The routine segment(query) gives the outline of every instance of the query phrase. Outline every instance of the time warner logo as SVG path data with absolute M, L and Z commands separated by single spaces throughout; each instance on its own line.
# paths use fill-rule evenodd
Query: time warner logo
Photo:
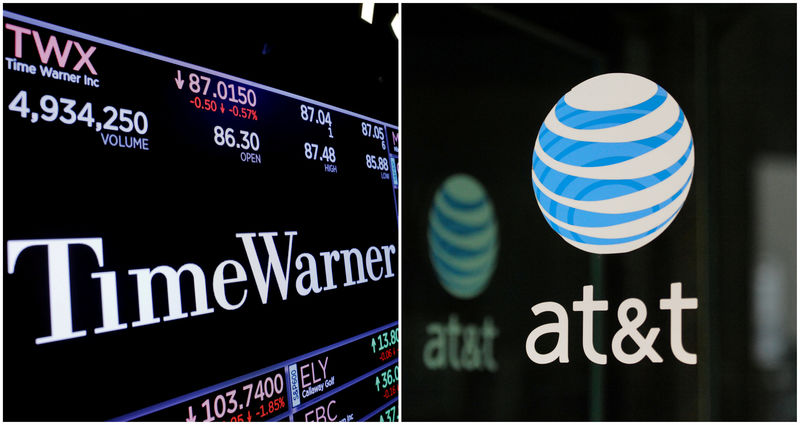
M 532 162 L 532 183 L 538 204 L 549 225 L 568 243 L 584 251 L 601 254 L 629 252 L 645 245 L 662 233 L 676 217 L 689 192 L 694 168 L 694 152 L 691 131 L 682 110 L 672 96 L 654 82 L 633 74 L 614 73 L 597 76 L 582 82 L 561 98 L 544 120 L 535 144 Z

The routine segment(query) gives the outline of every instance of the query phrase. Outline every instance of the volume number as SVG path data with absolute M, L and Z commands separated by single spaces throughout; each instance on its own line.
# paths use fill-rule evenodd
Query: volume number
M 40 119 L 47 122 L 53 122 L 57 120 L 65 124 L 70 125 L 80 121 L 86 123 L 87 127 L 92 128 L 96 121 L 93 115 L 93 106 L 91 102 L 86 102 L 76 114 L 77 101 L 69 98 L 60 98 L 47 94 L 38 99 L 41 113 L 31 110 L 28 106 L 28 92 L 22 89 L 14 98 L 8 106 L 9 111 L 18 112 L 22 118 L 27 118 L 30 113 L 32 123 L 36 123 Z M 141 135 L 146 135 L 149 126 L 147 117 L 144 112 L 110 106 L 104 106 L 103 112 L 110 115 L 101 126 L 99 121 L 95 131 L 106 130 L 128 133 L 135 131 Z M 116 125 L 119 120 L 120 125 Z

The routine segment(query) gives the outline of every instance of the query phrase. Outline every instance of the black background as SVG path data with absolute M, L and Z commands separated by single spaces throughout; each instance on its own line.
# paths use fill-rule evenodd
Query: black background
M 294 290 L 295 268 L 290 277 L 289 299 L 282 302 L 273 277 L 267 305 L 262 304 L 237 232 L 278 232 L 277 249 L 285 256 L 287 239 L 282 232 L 295 230 L 293 258 L 305 251 L 318 258 L 318 274 L 324 286 L 324 267 L 318 252 L 358 247 L 365 255 L 367 247 L 398 243 L 395 210 L 390 182 L 364 166 L 364 152 L 381 153 L 380 144 L 361 136 L 361 120 L 332 112 L 334 140 L 327 140 L 327 129 L 300 121 L 299 102 L 257 89 L 259 122 L 223 117 L 191 107 L 187 90 L 178 91 L 172 79 L 179 67 L 100 45 L 92 57 L 102 87 L 95 89 L 4 70 L 4 102 L 8 105 L 20 89 L 28 90 L 28 105 L 36 111 L 39 97 L 45 94 L 93 102 L 95 119 L 102 119 L 102 105 L 145 111 L 149 119 L 150 151 L 104 146 L 98 133 L 82 124 L 33 123 L 8 110 L 4 116 L 4 239 L 103 237 L 106 271 L 116 270 L 121 323 L 138 320 L 135 280 L 127 270 L 196 263 L 205 272 L 211 314 L 97 335 L 91 331 L 101 324 L 98 283 L 88 275 L 99 269 L 89 248 L 70 248 L 74 330 L 90 330 L 86 337 L 35 346 L 35 338 L 50 334 L 45 248 L 32 248 L 20 254 L 14 275 L 4 274 L 4 420 L 106 420 L 229 379 L 327 345 L 397 319 L 397 277 L 343 288 L 344 271 L 333 272 L 338 289 L 301 298 Z M 7 10 L 292 92 L 389 122 L 397 122 L 397 43 L 388 24 L 397 6 L 378 6 L 373 26 L 359 20 L 360 6 L 79 5 L 7 5 Z M 216 305 L 210 287 L 214 268 L 227 258 L 239 261 L 247 269 L 248 282 L 230 286 L 228 300 L 238 300 L 244 287 L 248 290 L 246 305 L 230 313 Z M 214 125 L 259 132 L 262 164 L 241 163 L 237 150 L 213 144 Z M 306 160 L 302 149 L 307 141 L 336 147 L 338 174 L 323 173 L 321 164 Z M 156 278 L 153 291 L 156 318 L 167 314 L 166 289 Z M 184 312 L 194 309 L 192 285 L 184 278 L 181 285 Z M 39 63 L 32 40 L 27 35 L 26 63 Z M 13 33 L 7 30 L 3 40 L 6 56 L 13 56 Z M 266 272 L 266 252 L 257 238 L 256 245 Z M 41 30 L 45 41 L 51 31 Z M 397 256 L 392 259 L 396 276 Z
M 796 338 L 786 338 L 788 349 L 776 370 L 761 370 L 753 360 L 753 316 L 750 280 L 756 264 L 753 172 L 757 158 L 765 153 L 796 161 L 796 5 L 417 5 L 403 5 L 402 87 L 404 176 L 402 197 L 403 283 L 403 359 L 402 418 L 408 420 L 737 420 L 796 419 Z M 533 194 L 530 171 L 534 143 L 543 119 L 563 94 L 582 81 L 608 71 L 640 74 L 665 88 L 684 110 L 693 133 L 697 159 L 691 191 L 681 211 L 667 230 L 648 245 L 628 254 L 594 256 L 566 244 L 544 221 Z M 499 227 L 498 264 L 487 289 L 474 300 L 457 300 L 443 290 L 430 263 L 427 237 L 428 214 L 435 191 L 448 176 L 462 171 L 482 182 L 494 204 Z M 479 324 L 490 315 L 500 329 L 494 350 L 499 367 L 497 373 L 425 369 L 423 355 L 429 322 L 447 322 L 449 314 L 457 314 L 461 322 Z M 655 326 L 661 329 L 655 347 L 665 362 L 622 365 L 611 353 L 611 339 L 619 328 L 616 315 L 621 300 L 637 297 L 649 307 L 643 331 Z M 525 341 L 532 329 L 555 320 L 550 312 L 535 318 L 530 307 L 545 300 L 559 302 L 569 313 L 569 364 L 536 365 L 525 354 Z M 698 354 L 698 365 L 685 365 L 674 358 L 669 347 L 669 314 L 658 309 L 658 299 L 668 297 L 671 282 L 683 283 L 683 297 L 699 298 L 699 310 L 683 312 L 683 342 L 686 350 Z M 572 302 L 582 298 L 581 286 L 595 284 L 595 299 L 608 299 L 610 311 L 594 315 L 604 321 L 596 330 L 595 347 L 609 356 L 607 366 L 596 366 L 587 359 L 581 346 L 581 315 L 572 311 Z M 542 337 L 540 351 L 549 352 L 556 340 Z M 785 202 L 794 212 L 796 197 Z M 795 276 L 789 275 L 788 285 L 795 287 Z M 623 344 L 628 353 L 637 348 Z

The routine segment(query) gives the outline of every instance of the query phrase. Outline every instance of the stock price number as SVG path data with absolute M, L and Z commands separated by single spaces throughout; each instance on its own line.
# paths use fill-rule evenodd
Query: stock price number
M 306 142 L 304 146 L 305 155 L 307 159 L 315 160 L 319 159 L 319 160 L 332 163 L 336 163 L 336 157 L 334 147 L 330 147 L 322 146 L 323 148 L 320 154 L 319 145 Z
M 377 350 L 383 350 L 392 346 L 398 343 L 399 339 L 399 332 L 397 327 L 388 331 L 386 331 L 376 336 L 371 339 L 371 345 L 373 353 L 375 353 L 377 347 Z
M 376 375 L 375 380 L 376 390 L 380 391 L 398 382 L 399 380 L 399 366 L 395 364 L 395 366 L 384 371 L 380 375 Z
M 327 125 L 329 132 L 329 138 L 333 138 L 332 131 L 332 121 L 330 112 L 319 109 L 315 109 L 313 106 L 301 104 L 300 111 L 300 116 L 303 121 L 320 125 Z
M 362 134 L 363 136 L 370 137 L 374 139 L 383 141 L 385 140 L 384 127 L 379 125 L 374 125 L 370 123 L 366 122 L 361 122 Z M 384 142 L 382 146 L 384 150 L 386 147 Z
M 235 388 L 228 391 L 206 399 L 201 403 L 199 414 L 205 416 L 202 421 L 226 420 L 235 421 L 250 421 L 254 418 L 264 419 L 270 415 L 286 408 L 286 400 L 283 394 L 284 384 L 282 371 L 277 371 L 276 373 L 243 385 L 240 392 Z M 187 422 L 197 421 L 198 416 L 194 414 L 193 406 L 189 405 Z M 259 404 L 251 411 L 251 404 L 255 405 L 256 399 Z M 244 396 L 239 398 L 239 393 Z
M 379 422 L 397 422 L 396 406 L 391 406 L 391 407 L 384 411 L 380 416 Z
M 96 121 L 93 112 L 93 106 L 91 102 L 84 103 L 76 113 L 78 106 L 77 101 L 69 98 L 60 98 L 47 94 L 42 96 L 39 100 L 39 111 L 34 111 L 28 107 L 28 92 L 22 89 L 14 98 L 8 106 L 9 111 L 18 112 L 22 118 L 26 119 L 30 116 L 31 123 L 36 123 L 40 120 L 47 122 L 53 122 L 57 120 L 63 124 L 70 125 L 82 122 L 89 128 L 94 127 L 97 132 L 104 130 L 126 133 L 136 132 L 140 135 L 146 135 L 148 128 L 148 119 L 144 112 L 110 106 L 106 106 L 101 110 L 106 114 L 105 121 Z
M 214 141 L 217 146 L 226 146 L 232 148 L 237 148 L 246 151 L 250 149 L 254 151 L 258 151 L 260 144 L 259 136 L 254 132 L 239 130 L 239 134 L 240 138 L 237 140 L 234 128 L 224 128 L 220 126 L 215 126 L 213 130 L 214 132 Z M 261 164 L 261 155 L 257 153 L 245 152 L 240 152 L 240 159 L 244 162 L 248 162 Z
M 242 139 L 239 142 L 235 137 L 233 128 L 223 128 L 220 126 L 214 126 L 214 142 L 219 146 L 226 146 L 234 148 L 258 150 L 260 146 L 260 140 L 258 136 L 255 132 L 249 132 L 242 130 L 238 131 Z
M 319 160 L 325 163 L 324 170 L 331 173 L 338 173 L 337 166 L 333 164 L 336 162 L 336 155 L 334 147 L 322 146 L 322 150 L 319 149 L 320 145 L 307 142 L 304 145 L 304 153 L 306 158 L 310 160 Z
M 252 89 L 223 81 L 217 81 L 215 87 L 211 89 L 210 94 L 213 99 L 200 97 L 209 95 L 209 88 L 213 86 L 211 77 L 189 73 L 188 88 L 190 92 L 198 95 L 189 101 L 195 108 L 207 111 L 217 112 L 223 115 L 227 112 L 236 117 L 258 121 L 258 116 L 255 108 L 257 101 L 256 92 Z M 177 76 L 174 80 L 179 90 L 183 88 L 186 81 L 182 79 L 181 71 L 177 70 Z M 225 101 L 233 104 L 226 108 Z
M 236 104 L 247 105 L 255 108 L 257 101 L 255 90 L 222 81 L 217 81 L 211 97 Z M 190 73 L 188 87 L 191 92 L 197 94 L 207 95 L 212 82 L 211 78 L 193 73 Z M 178 90 L 182 88 L 185 81 L 181 77 L 181 71 L 178 70 L 175 80 Z
M 382 171 L 389 171 L 389 166 L 388 159 L 374 155 L 366 154 L 366 164 L 367 168 Z

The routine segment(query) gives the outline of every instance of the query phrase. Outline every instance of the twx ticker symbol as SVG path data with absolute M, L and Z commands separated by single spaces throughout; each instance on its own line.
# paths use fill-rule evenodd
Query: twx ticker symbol
M 445 290 L 457 298 L 466 299 L 474 298 L 485 289 L 495 268 L 498 248 L 498 230 L 492 203 L 482 185 L 474 178 L 465 174 L 455 174 L 446 179 L 436 192 L 429 214 L 429 222 L 428 237 L 431 261 L 438 277 Z
M 662 233 L 676 217 L 688 194 L 693 176 L 694 160 L 693 140 L 688 122 L 677 102 L 661 87 L 648 79 L 632 74 L 614 73 L 601 75 L 582 82 L 561 98 L 545 119 L 535 143 L 532 162 L 532 181 L 536 199 L 547 222 L 567 242 L 584 251 L 601 254 L 629 252 L 645 245 Z
M 33 38 L 41 63 L 46 65 L 50 63 L 51 53 L 53 53 L 59 67 L 63 68 L 67 67 L 68 59 L 75 56 L 70 56 L 71 51 L 77 53 L 78 57 L 72 70 L 79 71 L 84 66 L 94 75 L 98 75 L 90 59 L 91 55 L 96 51 L 96 46 L 91 46 L 84 51 L 80 43 L 76 40 L 66 40 L 62 47 L 55 35 L 50 35 L 46 46 L 43 45 L 42 39 L 38 31 L 8 23 L 5 23 L 5 29 L 14 32 L 14 55 L 16 59 L 6 59 L 9 63 L 9 69 L 16 60 L 23 58 L 23 41 L 27 39 L 24 35 L 29 35 Z M 71 50 L 74 45 L 75 49 Z

